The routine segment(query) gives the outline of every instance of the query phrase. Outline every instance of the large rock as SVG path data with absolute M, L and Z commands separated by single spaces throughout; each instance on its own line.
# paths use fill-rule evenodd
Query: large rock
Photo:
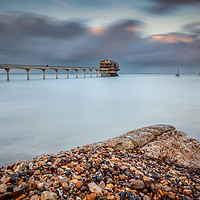
M 158 125 L 154 125 L 131 131 L 122 135 L 118 137 L 101 142 L 97 143 L 93 143 L 94 146 L 98 145 L 107 146 L 114 149 L 121 150 L 125 150 L 132 149 L 138 147 L 147 155 L 154 158 L 163 160 L 162 159 L 174 162 L 181 166 L 184 166 L 198 168 L 200 167 L 200 143 L 196 140 L 189 137 L 184 133 L 176 130 L 173 126 L 160 124 Z
M 174 130 L 176 129 L 173 126 L 160 124 L 161 125 L 158 125 L 150 126 L 139 129 L 132 131 L 131 131 L 120 136 L 103 142 L 102 143 L 115 149 L 123 150 L 132 149 L 136 147 L 141 147 L 152 141 L 154 141 L 156 138 L 164 133 Z
M 149 143 L 142 147 L 142 150 L 144 150 L 146 154 L 152 157 L 157 158 L 168 159 L 180 165 L 188 166 L 193 167 L 200 167 L 200 145 L 199 141 L 189 137 L 184 133 L 180 131 L 173 130 L 168 132 L 164 133 L 155 140 Z

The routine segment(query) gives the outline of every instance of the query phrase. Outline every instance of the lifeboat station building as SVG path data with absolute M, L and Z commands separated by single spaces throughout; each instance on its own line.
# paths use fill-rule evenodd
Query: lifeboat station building
M 101 61 L 100 60 L 99 67 L 101 69 L 107 69 L 107 71 L 106 75 L 114 76 L 118 76 L 118 74 L 117 74 L 120 69 L 119 68 L 119 64 L 117 62 L 107 59 L 105 59 Z M 101 71 L 100 69 L 101 74 L 102 77 L 104 72 L 105 71 Z

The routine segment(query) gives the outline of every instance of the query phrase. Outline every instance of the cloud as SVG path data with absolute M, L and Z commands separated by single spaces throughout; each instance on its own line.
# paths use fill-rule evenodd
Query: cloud
M 98 1 L 92 0 L 83 0 L 85 1 L 81 0 L 52 0 L 56 3 L 62 5 L 74 5 L 72 4 L 76 5 L 84 7 L 84 6 L 91 7 L 102 6 L 100 7 L 104 6 L 111 5 L 109 4 L 113 1 L 109 0 L 102 0 Z
M 193 22 L 191 23 L 187 24 L 183 27 L 183 31 L 184 30 L 188 32 L 194 33 L 199 35 L 200 33 L 200 22 Z
M 190 43 L 195 41 L 196 39 L 195 35 L 180 33 L 171 33 L 167 34 L 164 34 L 152 35 L 152 39 L 159 41 L 160 41 L 168 43 L 174 43 L 183 42 Z
M 5 16 L 7 17 L 0 21 L 0 27 L 3 32 L 3 33 L 12 34 L 13 30 L 15 33 L 15 35 L 27 36 L 40 37 L 48 37 L 60 39 L 68 38 L 77 36 L 78 35 L 83 34 L 86 30 L 80 23 L 69 21 L 65 22 L 54 20 L 51 18 L 45 16 L 26 14 L 16 14 L 18 13 Z
M 196 70 L 200 64 L 200 59 L 199 55 L 200 49 L 200 41 L 197 36 L 197 33 L 171 33 L 160 35 L 155 35 L 143 38 L 141 33 L 145 24 L 140 21 L 131 19 L 120 21 L 103 28 L 89 27 L 84 23 L 73 21 L 60 21 L 44 16 L 22 14 L 8 15 L 0 20 L 0 57 L 1 63 L 56 65 L 81 66 L 98 66 L 98 61 L 104 58 L 108 58 L 118 61 L 121 65 L 121 72 L 159 72 L 163 71 L 168 72 L 173 71 L 178 66 L 182 66 L 187 71 Z M 193 29 L 198 24 L 189 25 L 189 29 Z
M 191 5 L 195 5 L 200 3 L 200 0 L 153 0 L 153 5 L 149 6 L 148 9 L 149 10 L 153 13 L 156 14 L 164 14 L 170 12 L 175 9 L 181 6 L 187 5 L 187 6 Z
M 68 5 L 67 2 L 60 0 L 51 0 L 54 2 L 62 6 L 67 6 Z

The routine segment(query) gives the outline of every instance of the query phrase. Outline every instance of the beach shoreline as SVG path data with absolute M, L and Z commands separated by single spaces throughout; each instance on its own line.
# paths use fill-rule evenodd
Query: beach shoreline
M 96 142 L 66 151 L 62 151 L 56 154 L 47 154 L 39 155 L 30 161 L 20 161 L 10 165 L 5 166 L 0 169 L 0 199 L 29 199 L 33 200 L 56 199 L 136 199 L 142 199 L 146 200 L 153 199 L 199 199 L 200 195 L 200 142 L 189 137 L 185 133 L 176 130 L 174 126 L 160 124 L 146 127 L 131 131 L 115 138 L 100 142 Z

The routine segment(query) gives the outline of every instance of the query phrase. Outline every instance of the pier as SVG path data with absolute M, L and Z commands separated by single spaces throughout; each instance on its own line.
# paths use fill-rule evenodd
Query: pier
M 66 70 L 66 78 L 69 78 L 69 71 L 71 70 L 75 71 L 75 75 L 77 79 L 78 77 L 78 71 L 82 70 L 84 73 L 84 79 L 86 76 L 86 71 L 88 71 L 90 72 L 90 76 L 92 79 L 93 75 L 93 71 L 95 72 L 96 70 L 96 76 L 97 78 L 100 72 L 101 77 L 106 76 L 106 77 L 111 76 L 112 76 L 113 73 L 116 73 L 116 70 L 104 68 L 99 68 L 81 67 L 70 67 L 52 66 L 40 66 L 32 65 L 34 66 L 28 65 L 16 65 L 0 64 L 0 69 L 4 69 L 6 71 L 7 75 L 7 79 L 9 82 L 9 76 L 10 70 L 15 69 L 22 69 L 26 70 L 27 76 L 27 80 L 29 80 L 30 79 L 29 74 L 30 74 L 30 70 L 35 69 L 39 69 L 42 71 L 43 75 L 43 79 L 45 79 L 45 76 L 46 70 L 55 70 L 55 78 L 58 79 L 58 71 L 61 70 Z

